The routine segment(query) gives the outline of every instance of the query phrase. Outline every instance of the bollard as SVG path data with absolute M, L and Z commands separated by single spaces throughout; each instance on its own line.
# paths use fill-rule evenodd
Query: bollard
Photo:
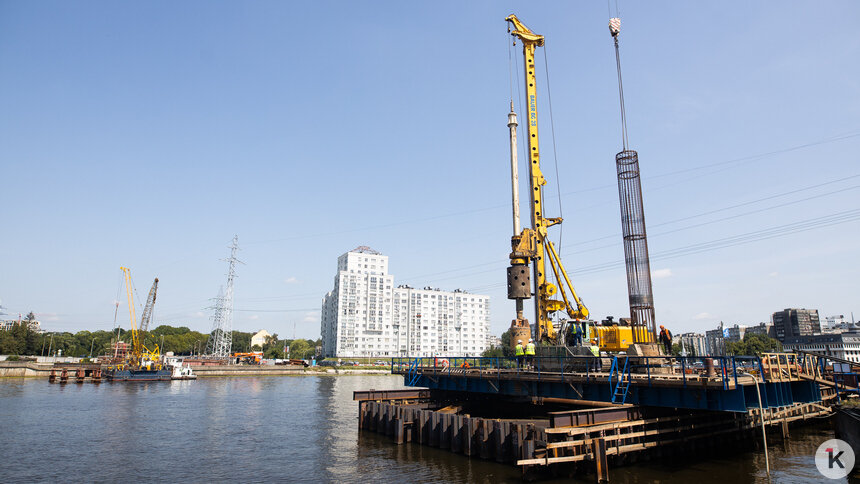
M 713 358 L 705 358 L 704 361 L 706 373 L 706 376 L 711 377 L 717 376 L 716 375 L 716 371 L 715 371 Z

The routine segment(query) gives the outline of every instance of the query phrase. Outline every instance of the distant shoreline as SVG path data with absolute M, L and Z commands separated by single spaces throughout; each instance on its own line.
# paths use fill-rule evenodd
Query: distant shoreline
M 374 375 L 391 374 L 389 369 L 362 369 L 340 368 L 310 367 L 306 368 L 297 367 L 265 365 L 261 366 L 245 365 L 220 365 L 216 366 L 198 366 L 192 367 L 195 374 L 202 378 L 260 376 L 317 376 Z M 54 366 L 53 364 L 30 362 L 13 362 L 1 361 L 0 366 L 0 378 L 48 378 Z

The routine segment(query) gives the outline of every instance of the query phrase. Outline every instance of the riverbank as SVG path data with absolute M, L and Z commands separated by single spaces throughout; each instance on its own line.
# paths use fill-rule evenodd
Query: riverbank
M 360 375 L 382 375 L 391 373 L 388 369 L 381 369 L 341 368 L 282 366 L 278 365 L 218 365 L 216 366 L 192 366 L 194 373 L 201 377 L 223 377 L 313 375 L 318 376 Z M 55 367 L 53 363 L 10 361 L 1 361 L 0 366 L 0 378 L 48 378 Z M 75 365 L 69 363 L 70 367 Z

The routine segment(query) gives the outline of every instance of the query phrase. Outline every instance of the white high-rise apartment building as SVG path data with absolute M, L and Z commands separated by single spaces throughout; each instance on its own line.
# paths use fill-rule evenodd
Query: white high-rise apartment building
M 321 332 L 324 357 L 458 356 L 478 356 L 486 349 L 490 320 L 489 296 L 471 294 L 463 291 L 446 292 L 436 288 L 415 289 L 407 286 L 394 287 L 393 276 L 388 274 L 388 257 L 366 247 L 359 247 L 339 257 L 334 289 L 325 296 L 322 303 Z

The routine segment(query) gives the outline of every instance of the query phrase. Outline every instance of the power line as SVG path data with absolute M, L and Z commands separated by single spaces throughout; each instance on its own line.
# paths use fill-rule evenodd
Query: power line
M 827 227 L 860 220 L 860 209 L 855 209 L 777 226 L 705 242 L 688 245 L 656 253 L 652 256 L 652 260 L 664 260 L 747 244 L 795 234 L 819 228 Z M 577 275 L 591 274 L 609 271 L 624 266 L 624 260 L 616 260 L 578 268 L 570 272 Z M 490 285 L 467 288 L 471 291 L 484 290 L 504 286 L 506 283 L 496 283 Z
M 788 191 L 724 207 L 694 215 L 679 218 L 651 225 L 651 227 L 659 227 L 674 224 L 680 222 L 755 204 L 760 202 L 774 199 L 830 185 L 860 177 L 860 174 L 856 174 Z M 733 219 L 802 202 L 835 194 L 860 187 L 856 185 L 847 188 L 784 203 L 727 217 L 720 219 L 680 228 L 669 231 L 655 233 L 651 236 L 658 236 Z M 499 265 L 501 259 L 454 269 L 408 277 L 401 279 L 405 281 L 439 275 L 460 272 L 468 269 Z M 619 233 L 613 234 L 569 244 L 567 246 L 578 246 L 609 239 L 616 239 L 620 237 Z M 616 247 L 618 243 L 613 243 L 583 250 L 567 252 L 561 256 L 569 256 L 610 247 Z M 461 276 L 456 276 L 433 280 L 446 280 L 455 279 Z M 491 272 L 491 270 L 470 273 L 466 275 Z
M 249 242 L 245 242 L 245 245 L 252 245 L 290 241 L 321 237 L 326 237 L 413 224 L 423 223 L 428 221 L 496 210 L 503 208 L 509 208 L 509 204 L 501 204 L 454 212 L 398 222 L 365 226 L 359 228 L 312 234 L 306 234 L 287 237 Z M 695 171 L 708 168 L 747 161 L 756 161 L 777 155 L 821 145 L 846 140 L 860 136 L 860 131 L 854 131 L 841 135 L 837 135 L 811 142 L 786 148 L 744 157 L 702 165 L 697 167 L 686 168 L 655 175 L 641 177 L 647 180 Z M 606 189 L 615 188 L 616 184 L 608 184 L 562 193 L 562 196 L 584 193 Z M 652 188 L 651 190 L 659 190 L 689 180 L 685 179 L 680 181 Z

